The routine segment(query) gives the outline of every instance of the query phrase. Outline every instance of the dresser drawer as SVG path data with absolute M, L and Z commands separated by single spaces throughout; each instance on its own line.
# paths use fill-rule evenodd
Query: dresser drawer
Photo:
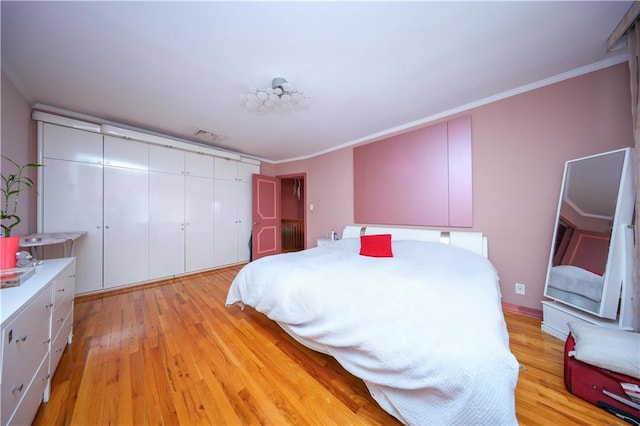
M 50 369 L 52 376 L 53 375 L 68 342 L 72 329 L 73 314 L 70 311 L 67 316 L 61 324 L 59 328 L 59 332 L 54 339 L 51 346 L 50 361 Z
M 65 268 L 59 277 L 55 279 L 53 284 L 54 304 L 54 312 L 59 309 L 67 309 L 72 300 L 73 300 L 75 287 L 75 262 Z
M 51 286 L 47 286 L 18 316 L 2 328 L 3 347 L 2 360 L 2 374 L 1 393 L 2 423 L 6 422 L 23 396 L 34 376 L 34 372 L 38 369 L 49 350 L 50 338 L 50 312 L 52 305 L 52 297 Z
M 59 333 L 64 322 L 69 315 L 69 313 L 73 311 L 73 303 L 72 299 L 68 299 L 61 305 L 56 309 L 51 318 L 51 335 L 53 339 Z
M 48 367 L 49 362 L 47 357 L 42 363 L 29 387 L 23 390 L 24 395 L 21 401 L 12 417 L 7 424 L 11 425 L 27 425 L 31 424 L 42 401 L 44 392 L 49 380 Z M 3 424 L 5 424 L 4 416 L 5 414 L 3 410 Z

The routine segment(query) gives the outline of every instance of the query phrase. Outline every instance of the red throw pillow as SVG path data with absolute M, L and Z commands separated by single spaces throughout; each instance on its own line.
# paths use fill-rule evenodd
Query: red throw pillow
M 360 255 L 375 257 L 393 257 L 391 246 L 391 234 L 380 234 L 376 235 L 360 236 L 361 244 Z

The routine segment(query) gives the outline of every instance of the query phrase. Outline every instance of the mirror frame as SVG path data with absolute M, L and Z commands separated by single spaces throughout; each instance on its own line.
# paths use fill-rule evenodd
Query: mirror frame
M 627 286 L 631 285 L 633 266 L 633 232 L 629 231 L 632 227 L 635 199 L 633 184 L 633 172 L 631 160 L 632 148 L 626 148 L 566 161 L 557 209 L 544 289 L 544 296 L 592 315 L 607 319 L 616 319 L 621 311 L 620 307 L 621 293 L 623 302 L 630 297 Z M 597 312 L 571 303 L 555 296 L 549 295 L 549 279 L 555 253 L 556 240 L 558 235 L 558 225 L 560 218 L 570 165 L 580 161 L 624 152 L 622 168 L 616 201 L 616 206 L 612 224 L 607 258 L 603 277 L 604 281 L 602 298 Z

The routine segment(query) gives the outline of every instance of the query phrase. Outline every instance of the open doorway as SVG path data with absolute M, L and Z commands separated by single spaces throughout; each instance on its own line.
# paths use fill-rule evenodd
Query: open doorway
M 306 232 L 306 175 L 293 175 L 279 176 L 280 181 L 281 233 L 282 253 L 305 250 L 306 240 L 305 236 Z

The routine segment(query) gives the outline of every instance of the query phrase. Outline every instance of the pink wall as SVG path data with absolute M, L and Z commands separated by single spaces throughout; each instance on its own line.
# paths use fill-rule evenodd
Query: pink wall
M 0 152 L 2 156 L 7 156 L 19 164 L 23 164 L 37 161 L 36 124 L 31 119 L 31 107 L 3 72 L 1 78 L 1 127 Z M 32 191 L 23 193 L 20 199 L 18 214 L 23 221 L 13 229 L 12 235 L 27 235 L 37 231 L 36 206 L 36 194 Z M 0 167 L 3 174 L 14 173 L 15 167 L 3 158 Z M 35 170 L 30 169 L 27 175 L 35 181 L 37 176 Z
M 498 270 L 504 302 L 530 309 L 540 310 L 545 277 L 564 165 L 567 160 L 633 145 L 630 103 L 628 65 L 624 63 L 463 112 L 472 115 L 473 139 L 473 229 L 484 232 L 489 238 L 489 257 Z M 331 229 L 339 230 L 344 226 L 353 222 L 353 147 L 340 150 L 306 160 L 263 166 L 262 173 L 275 175 L 307 172 L 307 201 L 314 204 L 314 211 L 308 211 L 307 243 L 310 248 Z M 515 295 L 514 285 L 517 281 L 526 285 L 526 296 Z
M 359 223 L 389 224 L 440 227 L 447 226 L 472 227 L 472 118 L 468 115 L 456 119 L 424 127 L 378 141 L 353 148 L 354 162 L 354 220 Z M 407 190 L 407 183 L 412 181 L 417 190 Z
M 499 272 L 504 302 L 532 309 L 540 309 L 545 276 L 564 164 L 566 160 L 629 146 L 633 144 L 630 103 L 628 66 L 624 63 L 464 112 L 472 115 L 473 141 L 474 229 L 484 232 L 489 238 L 489 256 Z M 331 229 L 339 230 L 353 222 L 353 148 L 346 148 L 313 158 L 281 164 L 263 164 L 262 173 L 269 175 L 306 174 L 307 220 L 307 244 L 314 247 L 316 238 L 325 238 Z M 27 102 L 3 74 L 2 79 L 2 126 L 0 152 L 20 162 L 35 161 L 37 148 L 34 124 L 30 118 L 31 111 Z M 26 234 L 36 230 L 35 197 L 31 197 L 29 210 L 16 234 Z M 526 283 L 526 296 L 514 295 L 514 282 Z M 314 210 L 310 212 L 308 204 L 314 204 Z
M 314 158 L 275 165 L 265 164 L 261 167 L 261 173 L 274 176 L 302 173 L 307 173 L 305 181 L 306 185 L 307 212 L 306 221 L 307 228 L 306 243 L 307 247 L 315 247 L 317 238 L 326 238 L 332 229 L 339 231 L 347 224 L 353 223 L 353 150 L 349 148 L 336 151 Z M 313 204 L 313 211 L 308 207 Z

